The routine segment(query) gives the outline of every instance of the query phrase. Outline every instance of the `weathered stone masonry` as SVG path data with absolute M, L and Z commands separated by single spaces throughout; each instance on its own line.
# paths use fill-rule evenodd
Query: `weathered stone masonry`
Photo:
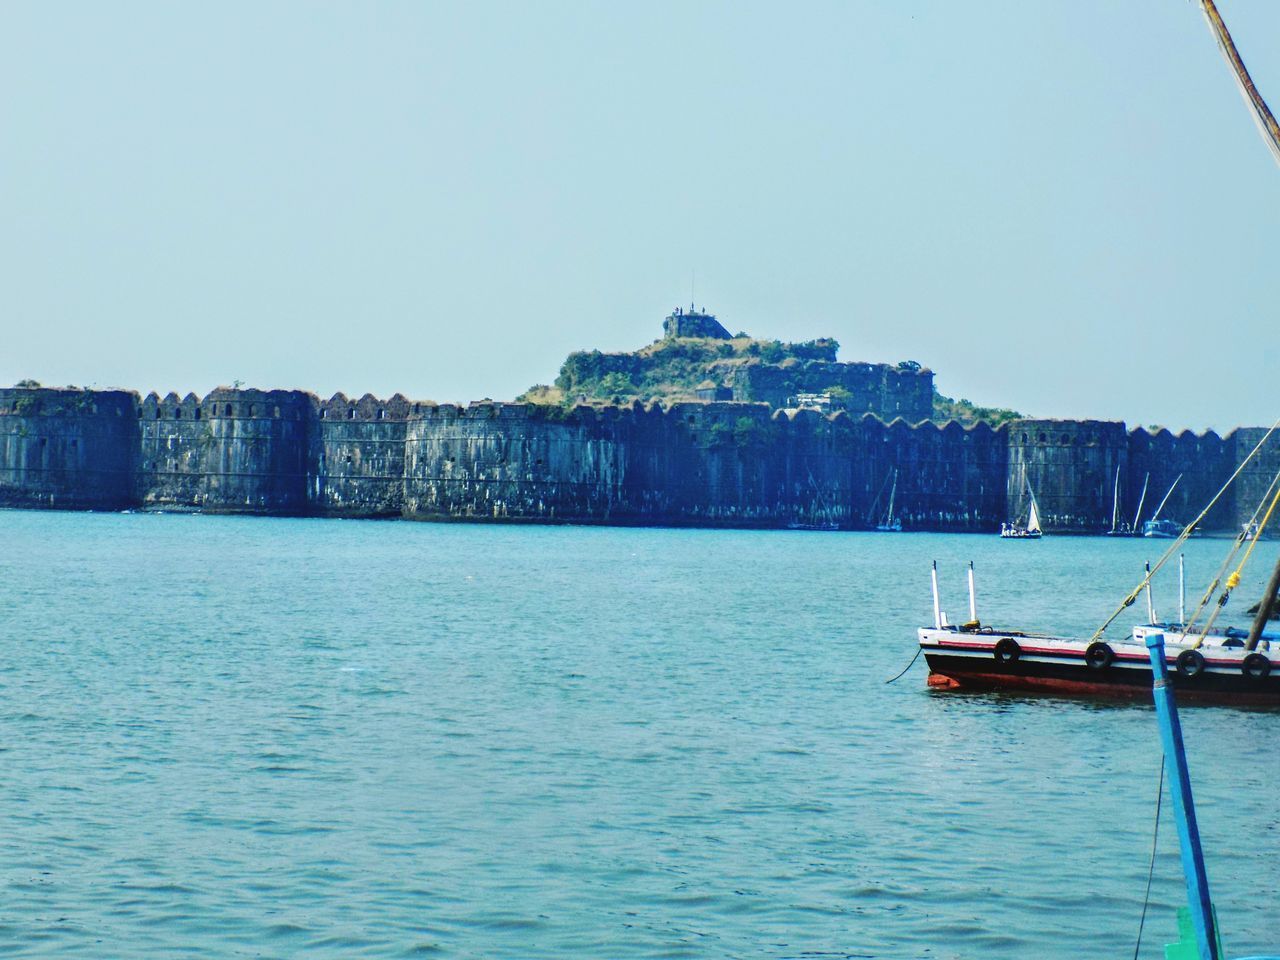
M 884 509 L 886 484 L 897 469 L 896 513 L 907 529 L 990 531 L 1025 509 L 1027 484 L 1034 490 L 1047 530 L 1086 533 L 1109 528 L 1118 473 L 1121 520 L 1131 520 L 1146 479 L 1145 517 L 1181 474 L 1164 515 L 1190 521 L 1255 445 L 1263 431 L 1243 428 L 1228 435 L 1129 431 L 1119 422 L 1019 420 L 997 429 L 816 412 L 772 412 L 760 403 L 556 407 L 486 402 L 463 407 L 338 394 L 324 401 L 304 392 L 218 389 L 203 397 L 122 392 L 0 388 L 0 506 L 65 509 L 141 508 L 258 514 L 653 525 L 873 528 Z M 1208 518 L 1206 528 L 1233 532 L 1247 520 L 1280 464 L 1274 449 L 1250 467 Z

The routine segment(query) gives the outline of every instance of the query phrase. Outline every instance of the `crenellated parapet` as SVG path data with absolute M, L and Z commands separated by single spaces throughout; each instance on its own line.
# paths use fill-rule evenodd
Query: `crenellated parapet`
M 1250 452 L 1265 432 L 1246 428 L 1225 436 L 1127 428 L 1119 422 L 1023 419 L 994 428 L 782 407 L 750 401 L 556 405 L 485 401 L 464 405 L 338 394 L 323 400 L 304 392 L 219 388 L 206 395 L 14 388 L 0 390 L 0 506 L 113 509 L 122 507 L 269 514 L 612 524 L 872 529 L 891 516 L 907 530 L 991 531 L 1024 514 L 1033 491 L 1046 531 L 1096 533 L 1151 517 L 1168 492 L 1161 516 L 1189 523 Z M 1204 529 L 1236 532 L 1267 493 L 1280 464 L 1279 442 L 1246 469 L 1205 520 Z
M 422 404 L 413 404 L 399 392 L 386 400 L 367 393 L 357 400 L 339 392 L 327 400 L 316 400 L 307 483 L 308 507 L 311 512 L 340 516 L 399 516 L 403 510 L 404 458 L 408 419 Z
M 275 514 L 306 513 L 308 435 L 314 409 L 314 397 L 299 391 L 217 388 L 204 397 L 149 394 L 139 405 L 138 422 L 140 446 L 135 494 L 141 506 L 166 509 Z

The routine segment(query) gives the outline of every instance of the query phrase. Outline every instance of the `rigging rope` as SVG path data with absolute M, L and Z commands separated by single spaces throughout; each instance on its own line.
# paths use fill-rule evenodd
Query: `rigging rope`
M 1149 902 L 1156 858 L 1163 793 L 1163 784 L 1165 768 L 1165 759 L 1162 753 L 1159 779 L 1151 855 L 1144 902 L 1134 954 L 1134 960 L 1138 960 Z
M 1212 599 L 1229 567 L 1242 546 L 1250 537 L 1250 530 L 1256 535 L 1259 531 L 1255 527 L 1264 506 L 1280 485 L 1280 473 L 1279 471 L 1255 509 L 1248 523 L 1243 526 L 1240 533 L 1236 537 L 1232 548 L 1228 553 L 1198 604 L 1191 618 L 1184 626 L 1183 635 L 1191 634 L 1201 614 Z
M 1122 612 L 1135 602 L 1154 576 L 1185 542 L 1194 530 L 1204 519 L 1247 466 L 1255 457 L 1269 438 L 1280 426 L 1278 419 L 1266 432 L 1246 458 L 1240 463 L 1232 474 L 1197 517 L 1190 523 L 1172 543 L 1168 549 L 1121 604 L 1095 631 L 1091 636 L 1088 643 L 1098 640 L 1106 630 Z
M 1239 564 L 1226 581 L 1226 585 L 1218 599 L 1217 607 L 1213 612 L 1206 624 L 1203 631 L 1191 647 L 1199 648 L 1229 600 L 1233 590 L 1240 583 L 1242 572 L 1259 540 L 1266 528 L 1280 500 L 1280 489 L 1277 489 L 1264 517 Z

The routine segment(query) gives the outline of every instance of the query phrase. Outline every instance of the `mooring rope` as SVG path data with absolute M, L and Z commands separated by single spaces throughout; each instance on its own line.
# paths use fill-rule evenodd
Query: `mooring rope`
M 916 653 L 906 667 L 897 675 L 890 679 L 884 682 L 887 684 L 894 682 L 906 674 L 914 664 L 919 657 L 924 647 L 918 647 Z

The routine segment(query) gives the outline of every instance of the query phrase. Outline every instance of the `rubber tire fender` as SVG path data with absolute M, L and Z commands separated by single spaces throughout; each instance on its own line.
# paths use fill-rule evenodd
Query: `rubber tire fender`
M 1015 662 L 1019 659 L 1021 652 L 1021 647 L 1016 641 L 1008 637 L 1004 637 L 996 643 L 993 649 L 993 654 L 998 663 L 1011 663 Z
M 1241 669 L 1246 676 L 1257 679 L 1264 679 L 1269 676 L 1271 669 L 1271 661 L 1264 655 L 1254 651 L 1243 659 Z
M 1198 650 L 1188 649 L 1181 652 L 1176 659 L 1176 669 L 1179 675 L 1187 679 L 1195 679 L 1203 673 L 1206 665 L 1204 656 Z
M 1115 657 L 1113 649 L 1105 642 L 1097 641 L 1089 645 L 1084 655 L 1087 666 L 1091 669 L 1099 671 L 1105 670 L 1113 664 Z

